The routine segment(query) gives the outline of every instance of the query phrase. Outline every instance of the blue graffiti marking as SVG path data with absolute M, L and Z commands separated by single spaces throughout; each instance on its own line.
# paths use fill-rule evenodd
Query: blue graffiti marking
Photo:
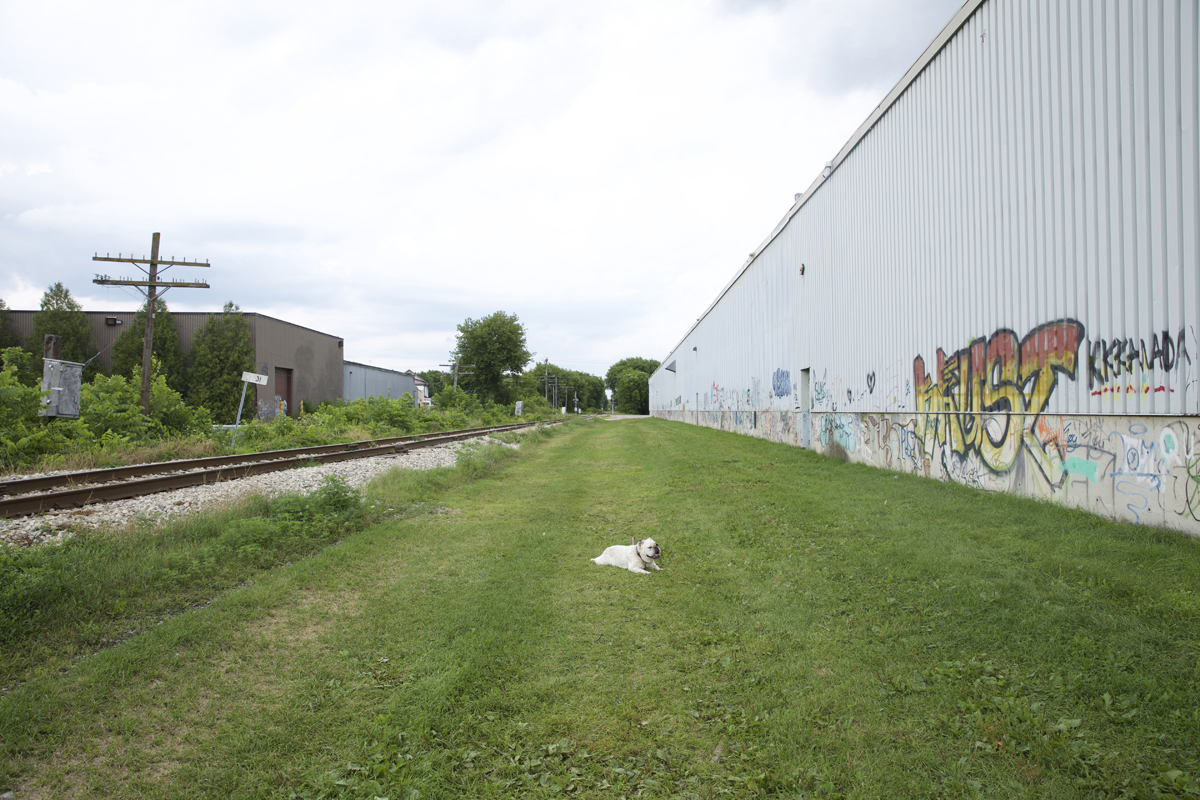
M 855 432 L 858 422 L 856 418 L 849 415 L 840 415 L 835 413 L 825 417 L 820 436 L 820 440 L 823 446 L 828 446 L 832 440 L 842 446 L 847 452 L 852 453 L 857 449 L 857 437 Z
M 773 379 L 773 388 L 774 394 L 778 397 L 782 397 L 790 395 L 791 391 L 790 378 L 790 372 L 785 370 L 778 369 L 774 372 Z

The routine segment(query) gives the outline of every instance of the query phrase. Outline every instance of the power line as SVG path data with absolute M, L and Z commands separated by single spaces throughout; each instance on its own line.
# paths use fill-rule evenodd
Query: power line
M 159 259 L 160 233 L 156 232 L 152 235 L 151 254 L 149 258 L 124 257 L 122 253 L 115 257 L 94 255 L 93 261 L 131 263 L 147 274 L 147 280 L 142 281 L 123 278 L 114 279 L 107 275 L 97 274 L 93 282 L 100 285 L 133 286 L 146 297 L 146 325 L 143 350 L 141 393 L 143 415 L 149 417 L 150 373 L 151 369 L 154 316 L 158 289 L 162 287 L 164 295 L 169 288 L 210 288 L 206 281 L 158 281 L 158 267 L 187 266 L 208 268 L 210 264 L 207 259 L 201 264 L 197 259 L 189 262 L 186 258 L 178 262 L 172 257 L 165 260 Z
M 457 358 L 452 364 L 439 364 L 439 366 L 446 367 L 453 367 L 454 373 L 453 383 L 455 392 L 457 391 L 459 375 L 473 375 L 474 364 L 461 366 Z

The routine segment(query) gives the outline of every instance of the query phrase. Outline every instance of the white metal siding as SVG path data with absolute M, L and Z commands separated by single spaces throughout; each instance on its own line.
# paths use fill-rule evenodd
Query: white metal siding
M 348 402 L 354 400 L 375 397 L 398 399 L 405 393 L 409 394 L 415 405 L 419 403 L 415 379 L 410 375 L 355 362 L 343 362 L 343 372 L 344 400 Z
M 651 380 L 652 414 L 821 449 L 840 448 L 853 460 L 989 489 L 1037 496 L 1122 519 L 1179 528 L 1200 536 L 1200 213 L 1200 4 L 1193 0 L 968 0 L 930 47 L 785 217 L 666 360 L 677 372 L 658 370 Z M 807 408 L 796 396 L 804 369 L 809 370 Z
M 1200 413 L 1200 278 L 1200 141 L 1197 136 L 1200 21 L 1196 1 L 1122 2 L 1095 0 L 987 0 L 976 10 L 755 258 L 664 362 L 678 361 L 677 372 L 654 375 L 653 409 L 665 409 L 676 399 L 690 411 L 793 409 L 794 397 L 773 392 L 778 369 L 796 383 L 799 368 L 811 367 L 814 411 L 915 411 L 914 360 L 918 355 L 936 384 L 939 347 L 947 356 L 1008 329 L 1019 343 L 1032 333 L 1044 355 L 1079 330 L 1073 379 L 1061 374 L 1045 408 L 1050 414 L 1190 415 Z

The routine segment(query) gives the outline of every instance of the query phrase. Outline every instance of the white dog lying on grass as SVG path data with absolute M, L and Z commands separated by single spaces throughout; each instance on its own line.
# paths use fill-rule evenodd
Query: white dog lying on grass
M 620 567 L 638 574 L 649 574 L 647 567 L 657 570 L 661 570 L 656 561 L 661 555 L 661 550 L 652 538 L 641 540 L 631 538 L 631 545 L 615 545 L 609 547 L 598 557 L 591 560 L 598 565 L 606 565 Z

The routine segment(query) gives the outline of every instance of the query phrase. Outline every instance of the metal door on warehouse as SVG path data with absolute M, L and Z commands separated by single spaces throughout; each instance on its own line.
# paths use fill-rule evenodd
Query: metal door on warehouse
M 277 415 L 294 415 L 294 406 L 292 402 L 292 384 L 293 370 L 289 369 L 276 367 L 274 372 L 275 380 L 275 398 L 277 410 Z

